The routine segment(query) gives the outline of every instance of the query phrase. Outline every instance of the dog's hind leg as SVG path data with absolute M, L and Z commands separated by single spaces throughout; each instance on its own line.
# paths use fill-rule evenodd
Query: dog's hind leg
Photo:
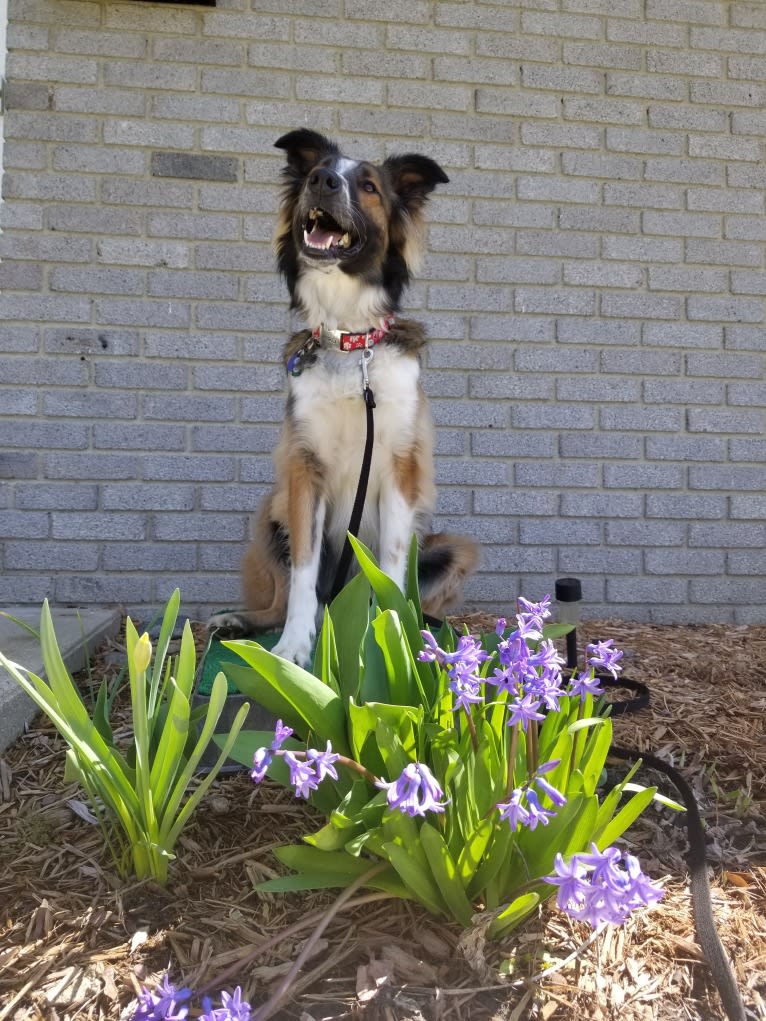
M 436 533 L 425 536 L 419 558 L 419 583 L 422 606 L 425 613 L 436 618 L 443 617 L 446 610 L 460 600 L 463 582 L 476 568 L 479 558 L 478 545 L 468 537 L 447 533 Z
M 379 500 L 380 536 L 380 568 L 404 590 L 408 554 L 411 538 L 417 527 L 417 505 L 423 501 L 423 491 L 426 484 L 421 460 L 415 449 L 407 455 L 394 456 L 392 478 L 382 487 Z
M 208 629 L 217 633 L 219 637 L 235 638 L 250 634 L 259 630 L 266 630 L 283 626 L 286 617 L 289 574 L 289 552 L 286 534 L 283 529 L 272 517 L 272 498 L 267 498 L 262 505 L 256 521 L 253 539 L 245 553 L 242 564 L 242 580 L 246 611 L 227 611 L 214 615 L 208 622 Z
M 292 454 L 287 467 L 287 515 L 291 565 L 286 620 L 282 636 L 273 651 L 284 658 L 304 666 L 309 662 L 315 633 L 318 607 L 317 585 L 323 541 L 326 502 L 322 490 L 320 465 L 310 454 Z

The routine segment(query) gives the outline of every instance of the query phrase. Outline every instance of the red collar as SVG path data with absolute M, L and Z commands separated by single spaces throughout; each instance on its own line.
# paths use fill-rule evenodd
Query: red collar
M 359 349 L 372 347 L 384 338 L 395 324 L 395 317 L 391 316 L 385 319 L 382 327 L 375 328 L 363 333 L 350 333 L 337 330 L 328 330 L 321 326 L 314 329 L 311 336 L 314 341 L 319 343 L 323 340 L 329 340 L 341 350 L 347 352 Z

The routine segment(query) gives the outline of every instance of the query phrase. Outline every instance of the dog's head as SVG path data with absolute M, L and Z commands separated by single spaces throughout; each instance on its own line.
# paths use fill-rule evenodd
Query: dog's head
M 310 129 L 299 129 L 283 136 L 274 144 L 286 151 L 285 186 L 275 241 L 279 268 L 286 279 L 294 305 L 308 312 L 308 302 L 300 286 L 301 277 L 340 272 L 348 281 L 378 293 L 379 315 L 394 311 L 419 257 L 423 206 L 437 184 L 449 181 L 443 170 L 430 158 L 413 153 L 389 157 L 380 165 L 346 158 L 335 143 Z

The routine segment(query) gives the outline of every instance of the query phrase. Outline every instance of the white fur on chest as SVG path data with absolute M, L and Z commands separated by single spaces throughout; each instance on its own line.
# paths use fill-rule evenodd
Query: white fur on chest
M 292 410 L 298 434 L 316 454 L 324 467 L 325 492 L 328 503 L 326 530 L 335 545 L 345 536 L 361 469 L 367 430 L 365 404 L 362 395 L 361 351 L 344 352 L 321 349 L 316 360 L 298 377 L 290 378 L 290 389 L 293 400 Z M 368 367 L 370 386 L 375 397 L 373 454 L 361 533 L 362 539 L 373 545 L 379 531 L 378 503 L 382 489 L 392 480 L 394 457 L 410 451 L 417 436 L 419 406 L 419 366 L 416 359 L 381 343 L 373 349 L 373 357 Z
M 349 332 L 364 332 L 384 316 L 388 303 L 384 288 L 365 282 L 363 278 L 345 273 L 336 265 L 319 267 L 311 265 L 303 268 L 296 285 L 296 296 L 308 323 L 322 324 L 329 330 L 341 328 Z

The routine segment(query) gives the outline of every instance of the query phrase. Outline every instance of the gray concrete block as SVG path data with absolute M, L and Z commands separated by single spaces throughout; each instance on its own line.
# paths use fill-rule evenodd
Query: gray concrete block
M 54 626 L 60 650 L 69 671 L 75 672 L 83 668 L 87 659 L 105 639 L 116 634 L 120 625 L 119 611 L 88 608 L 77 610 L 54 606 L 52 610 Z M 3 706 L 3 712 L 0 716 L 0 753 L 13 743 L 22 733 L 25 727 L 38 713 L 37 707 L 18 684 L 4 669 L 0 667 L 0 702 Z M 39 675 L 44 675 L 38 640 L 6 617 L 0 615 L 0 649 L 8 659 Z M 5 606 L 5 611 L 35 628 L 39 628 L 39 610 L 23 606 Z

